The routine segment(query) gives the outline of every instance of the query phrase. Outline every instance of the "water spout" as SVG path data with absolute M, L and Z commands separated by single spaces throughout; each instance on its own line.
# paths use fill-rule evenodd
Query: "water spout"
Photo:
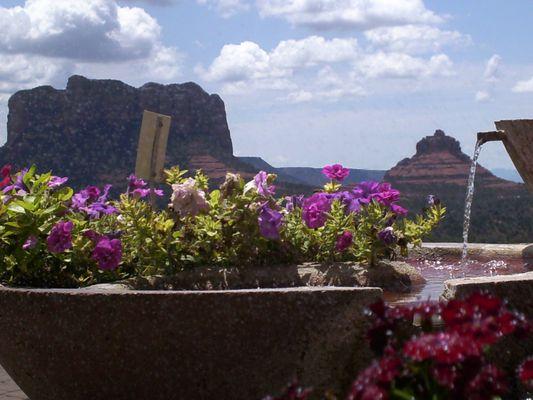
M 505 132 L 500 130 L 499 131 L 479 132 L 478 131 L 477 137 L 478 143 L 479 141 L 481 145 L 487 142 L 496 141 L 501 141 L 505 140 Z
M 471 213 L 471 209 L 473 200 L 474 191 L 475 177 L 477 166 L 477 162 L 481 149 L 482 144 L 487 140 L 484 141 L 478 134 L 478 139 L 476 143 L 471 165 L 470 170 L 467 187 L 463 225 L 463 242 L 462 259 L 463 263 L 466 259 L 468 254 L 468 238 L 470 226 Z

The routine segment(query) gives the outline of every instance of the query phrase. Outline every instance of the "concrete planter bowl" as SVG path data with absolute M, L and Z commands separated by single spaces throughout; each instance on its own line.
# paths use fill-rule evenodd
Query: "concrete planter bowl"
M 107 285 L 87 289 L 61 290 L 0 288 L 0 362 L 15 381 L 32 400 L 211 399 L 260 399 L 267 394 L 279 391 L 296 375 L 303 383 L 320 388 L 344 389 L 372 357 L 364 338 L 367 327 L 363 310 L 382 295 L 377 288 L 305 287 L 285 289 L 261 289 L 198 291 L 133 290 L 120 285 Z

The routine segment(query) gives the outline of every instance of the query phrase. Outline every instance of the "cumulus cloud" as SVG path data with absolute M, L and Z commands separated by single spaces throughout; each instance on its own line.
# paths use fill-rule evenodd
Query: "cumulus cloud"
M 527 80 L 518 81 L 515 85 L 512 90 L 513 92 L 520 93 L 533 92 L 533 76 L 531 79 Z
M 442 17 L 427 9 L 422 0 L 256 0 L 261 16 L 266 17 L 280 17 L 295 25 L 302 25 L 318 29 L 361 28 L 368 29 L 383 26 L 390 26 L 410 24 L 432 24 L 442 22 Z
M 498 82 L 500 75 L 500 71 L 502 59 L 499 55 L 495 54 L 488 60 L 485 69 L 484 73 L 484 77 L 485 81 L 490 82 Z
M 434 55 L 427 59 L 415 57 L 407 54 L 378 52 L 379 53 L 369 54 L 356 63 L 356 68 L 367 77 L 372 78 L 421 78 L 435 76 L 449 76 L 453 74 L 453 64 L 447 55 L 443 54 Z
M 501 67 L 502 59 L 499 55 L 495 54 L 487 61 L 483 75 L 483 81 L 482 85 L 484 88 L 476 92 L 475 97 L 475 102 L 484 102 L 488 101 L 492 99 L 492 93 L 497 83 L 500 79 L 501 75 Z
M 340 74 L 331 67 L 327 66 L 319 70 L 309 90 L 305 90 L 299 89 L 291 92 L 283 99 L 291 103 L 303 103 L 313 101 L 324 101 L 333 102 L 350 97 L 356 97 L 364 95 L 366 91 L 361 87 L 354 74 Z
M 121 7 L 111 0 L 26 0 L 25 5 L 8 8 L 0 7 L 0 30 L 4 33 L 0 38 L 0 52 L 15 54 L 33 54 L 51 57 L 59 57 L 82 61 L 102 62 L 144 58 L 150 55 L 156 46 L 160 46 L 161 28 L 155 19 L 139 7 Z
M 5 114 L 6 99 L 15 91 L 42 85 L 64 86 L 69 75 L 77 73 L 96 78 L 113 78 L 127 81 L 132 84 L 142 84 L 148 80 L 167 81 L 175 80 L 180 74 L 183 56 L 174 48 L 163 45 L 161 38 L 161 28 L 157 21 L 140 7 L 119 6 L 114 0 L 26 0 L 22 6 L 0 7 L 0 60 L 0 116 Z M 6 120 L 0 118 L 0 125 Z
M 396 52 L 368 52 L 361 48 L 355 38 L 342 38 L 328 39 L 318 36 L 311 36 L 303 39 L 281 41 L 271 52 L 262 48 L 256 43 L 248 41 L 237 44 L 227 44 L 221 49 L 220 53 L 208 67 L 198 66 L 195 71 L 204 81 L 221 83 L 223 94 L 247 93 L 260 89 L 284 91 L 287 93 L 282 99 L 292 103 L 299 103 L 313 101 L 331 101 L 365 94 L 364 84 L 375 79 L 424 79 L 437 76 L 449 76 L 453 74 L 453 62 L 443 53 L 424 58 Z
M 41 57 L 33 56 L 28 57 L 23 55 L 1 55 L 2 62 L 0 64 L 0 95 L 7 96 L 14 91 L 33 87 L 46 84 L 59 84 L 63 78 L 64 74 L 68 72 L 73 65 L 67 62 L 53 63 L 49 60 Z
M 472 41 L 468 35 L 464 35 L 457 31 L 449 31 L 426 25 L 406 25 L 404 26 L 382 27 L 366 31 L 364 34 L 366 38 L 373 46 L 378 47 L 394 52 L 403 52 L 413 54 L 433 52 L 437 52 L 448 46 L 462 46 L 470 44 Z
M 250 6 L 247 0 L 196 0 L 198 4 L 207 5 L 208 7 L 217 11 L 225 18 L 232 16 L 240 12 L 248 10 Z
M 281 41 L 272 51 L 268 52 L 255 43 L 248 41 L 237 44 L 224 45 L 219 54 L 207 69 L 200 66 L 195 70 L 205 81 L 231 83 L 252 81 L 256 82 L 267 81 L 275 87 L 286 87 L 287 78 L 292 76 L 296 70 L 317 65 L 323 63 L 334 63 L 352 60 L 357 55 L 357 40 L 352 38 L 327 40 L 317 36 L 312 36 L 304 39 Z
M 137 4 L 141 4 L 141 3 L 159 6 L 168 6 L 174 4 L 176 4 L 180 2 L 180 0 L 119 0 L 120 3 L 129 4 L 127 3 Z
M 475 97 L 476 102 L 485 102 L 491 99 L 491 94 L 486 90 L 481 90 L 476 92 Z

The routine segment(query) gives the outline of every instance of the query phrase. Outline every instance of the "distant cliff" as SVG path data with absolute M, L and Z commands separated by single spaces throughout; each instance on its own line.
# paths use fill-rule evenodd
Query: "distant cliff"
M 462 226 L 467 183 L 471 162 L 470 157 L 463 153 L 459 142 L 438 129 L 432 136 L 427 136 L 418 142 L 415 156 L 403 160 L 385 174 L 384 180 L 388 181 L 401 190 L 405 203 L 411 211 L 418 212 L 423 208 L 425 199 L 428 194 L 434 194 L 441 198 L 448 211 L 446 220 L 435 232 L 432 239 L 438 241 L 462 241 Z M 530 242 L 533 237 L 533 196 L 527 192 L 524 185 L 498 178 L 479 164 L 476 173 L 475 192 L 472 213 L 471 241 L 504 243 L 509 242 Z
M 238 171 L 250 176 L 254 169 L 234 157 L 224 104 L 219 96 L 207 93 L 195 83 L 163 85 L 149 82 L 138 89 L 116 80 L 93 80 L 78 76 L 71 76 L 65 90 L 58 90 L 48 86 L 16 92 L 9 100 L 8 129 L 7 143 L 0 149 L 0 164 L 11 163 L 19 167 L 37 164 L 40 170 L 53 170 L 55 174 L 69 176 L 73 185 L 100 184 L 107 182 L 123 187 L 127 175 L 134 171 L 138 138 L 143 110 L 148 110 L 172 116 L 167 153 L 166 166 L 179 165 L 185 168 L 202 169 L 213 178 L 221 179 L 227 170 Z
M 471 158 L 463 153 L 459 142 L 455 138 L 448 136 L 441 130 L 436 130 L 433 136 L 427 136 L 418 142 L 416 146 L 416 154 L 411 158 L 407 158 L 401 161 L 385 175 L 385 180 L 393 181 L 397 184 L 432 184 L 436 182 L 466 186 L 471 164 Z M 476 173 L 477 182 L 482 184 L 486 187 L 506 187 L 517 188 L 518 186 L 511 182 L 497 177 L 479 164 Z

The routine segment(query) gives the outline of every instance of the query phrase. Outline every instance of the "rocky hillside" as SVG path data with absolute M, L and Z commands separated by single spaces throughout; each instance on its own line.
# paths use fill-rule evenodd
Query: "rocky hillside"
M 93 80 L 78 76 L 71 76 L 65 90 L 58 90 L 48 86 L 18 92 L 9 99 L 8 131 L 7 142 L 0 150 L 0 164 L 9 163 L 22 167 L 35 163 L 42 170 L 53 170 L 55 174 L 69 176 L 75 186 L 109 182 L 120 188 L 124 186 L 125 176 L 134 171 L 138 138 L 143 110 L 148 110 L 172 116 L 167 153 L 166 166 L 179 165 L 185 168 L 197 169 L 201 168 L 212 178 L 221 179 L 227 170 L 237 171 L 251 177 L 255 169 L 233 156 L 232 142 L 227 122 L 224 103 L 218 95 L 210 95 L 195 83 L 163 85 L 149 82 L 138 89 L 115 80 Z
M 438 129 L 434 135 L 423 138 L 416 146 L 416 153 L 413 157 L 402 160 L 384 176 L 384 180 L 392 183 L 401 190 L 408 208 L 414 211 L 420 210 L 424 205 L 426 194 L 434 194 L 441 198 L 448 209 L 448 216 L 440 228 L 435 232 L 433 240 L 444 241 L 461 241 L 462 225 L 467 182 L 471 163 L 470 158 L 462 152 L 459 142 Z M 486 242 L 530 242 L 533 238 L 533 196 L 527 192 L 524 185 L 498 178 L 480 164 L 477 171 L 472 217 L 471 241 Z

